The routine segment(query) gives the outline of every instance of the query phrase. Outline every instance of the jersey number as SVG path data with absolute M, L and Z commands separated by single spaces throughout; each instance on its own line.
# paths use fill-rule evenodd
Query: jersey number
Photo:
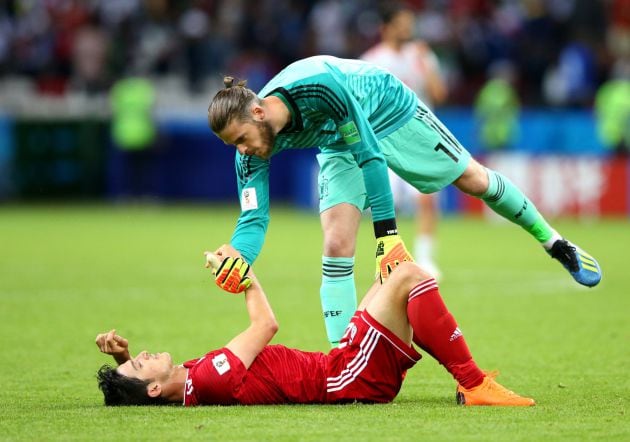
M 441 143 L 438 143 L 436 147 L 434 149 L 436 152 L 441 150 L 455 162 L 458 162 L 459 160 L 452 151 Z

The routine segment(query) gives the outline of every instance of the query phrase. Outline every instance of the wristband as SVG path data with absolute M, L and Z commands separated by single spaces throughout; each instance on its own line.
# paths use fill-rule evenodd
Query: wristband
M 398 234 L 396 222 L 396 218 L 392 218 L 388 219 L 373 222 L 375 237 L 378 238 L 388 236 L 396 235 Z

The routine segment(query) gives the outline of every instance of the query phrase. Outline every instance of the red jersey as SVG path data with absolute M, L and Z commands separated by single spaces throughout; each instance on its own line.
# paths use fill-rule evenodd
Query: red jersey
M 297 403 L 337 403 L 354 401 L 369 402 L 390 402 L 399 391 L 405 371 L 414 365 L 421 355 L 376 321 L 366 312 L 357 312 L 350 323 L 338 347 L 326 354 L 319 352 L 306 352 L 279 345 L 271 345 L 264 348 L 247 370 L 243 364 L 228 348 L 211 351 L 201 358 L 183 363 L 188 370 L 185 386 L 184 405 L 243 405 Z

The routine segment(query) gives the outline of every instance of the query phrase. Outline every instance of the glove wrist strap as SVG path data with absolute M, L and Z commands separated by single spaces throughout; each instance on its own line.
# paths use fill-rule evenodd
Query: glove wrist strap
M 396 218 L 392 218 L 388 219 L 373 222 L 375 237 L 378 238 L 388 236 L 396 235 L 398 234 L 396 222 Z

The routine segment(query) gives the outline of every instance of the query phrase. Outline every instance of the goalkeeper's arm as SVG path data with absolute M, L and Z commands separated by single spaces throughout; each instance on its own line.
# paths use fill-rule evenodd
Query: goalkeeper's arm
M 395 218 L 373 222 L 377 245 L 376 250 L 376 269 L 375 276 L 379 277 L 381 283 L 387 279 L 394 268 L 404 261 L 414 261 L 412 256 L 407 250 L 398 232 Z
M 376 264 L 381 283 L 388 277 L 390 272 L 401 262 L 405 260 L 414 261 L 407 251 L 396 229 L 394 203 L 389 180 L 387 162 L 379 147 L 379 142 L 367 116 L 356 99 L 344 85 L 338 84 L 335 79 L 330 85 L 341 99 L 347 111 L 347 116 L 342 120 L 337 122 L 338 130 L 343 139 L 348 146 L 362 172 L 365 188 L 372 212 L 377 242 Z
M 372 215 L 374 222 L 374 230 L 377 244 L 376 253 L 376 272 L 381 282 L 385 281 L 391 272 L 400 262 L 413 260 L 398 233 L 390 184 L 385 161 L 376 157 L 361 164 L 366 189 L 372 210 Z

